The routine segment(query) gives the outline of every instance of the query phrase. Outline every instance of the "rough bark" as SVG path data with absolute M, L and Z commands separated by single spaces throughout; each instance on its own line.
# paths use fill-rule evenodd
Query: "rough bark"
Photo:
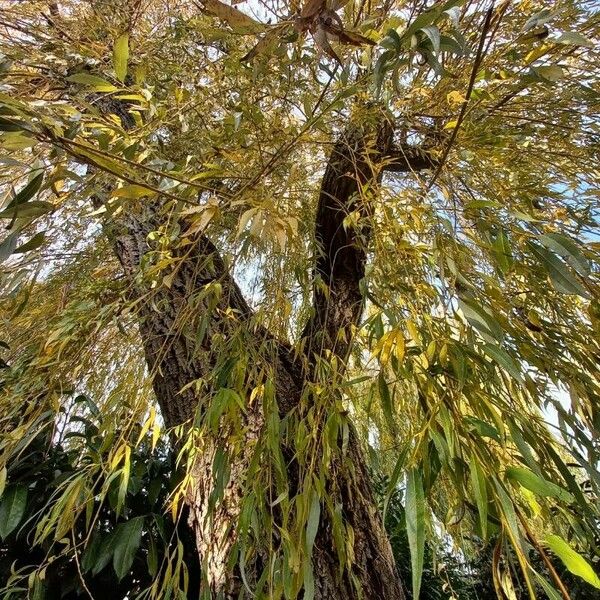
M 432 162 L 426 154 L 406 147 L 400 153 L 393 148 L 391 124 L 383 117 L 371 125 L 350 127 L 334 147 L 322 180 L 314 232 L 319 248 L 316 258 L 313 312 L 303 332 L 301 343 L 304 354 L 296 352 L 286 343 L 276 339 L 254 321 L 253 314 L 213 243 L 202 235 L 194 237 L 190 245 L 175 251 L 178 261 L 169 274 L 170 284 L 151 291 L 139 273 L 143 260 L 150 250 L 147 234 L 157 229 L 162 220 L 160 201 L 141 206 L 108 227 L 115 251 L 131 284 L 137 303 L 141 336 L 158 403 L 168 427 L 191 421 L 211 402 L 210 388 L 200 394 L 193 381 L 209 378 L 216 357 L 210 342 L 217 334 L 223 339 L 244 328 L 250 346 L 263 347 L 266 340 L 271 351 L 269 359 L 277 372 L 276 395 L 281 417 L 298 407 L 305 383 L 318 377 L 315 366 L 322 357 L 334 355 L 343 367 L 351 347 L 353 330 L 362 314 L 363 298 L 360 287 L 364 275 L 369 238 L 369 196 L 375 192 L 385 167 L 395 172 L 428 168 Z M 235 540 L 235 528 L 245 483 L 245 473 L 264 423 L 262 406 L 258 402 L 243 414 L 242 436 L 230 441 L 227 430 L 219 431 L 219 436 L 199 438 L 187 501 L 205 579 L 216 597 L 237 598 L 241 588 L 237 575 L 228 573 L 227 562 Z M 325 515 L 321 521 L 313 555 L 316 596 L 317 600 L 348 600 L 359 598 L 404 599 L 390 546 L 372 496 L 366 464 L 356 435 L 351 431 L 346 460 L 332 467 L 331 486 L 341 503 L 344 518 L 352 527 L 355 534 L 353 575 L 360 586 L 360 593 L 347 570 L 341 577 L 330 525 Z M 231 474 L 219 503 L 211 511 L 211 495 L 213 488 L 213 460 L 218 447 L 229 455 Z M 359 227 L 344 227 L 344 218 L 355 210 L 359 216 Z M 202 292 L 218 281 L 221 293 L 213 299 Z M 290 482 L 293 489 L 294 467 L 290 466 Z M 205 334 L 199 339 L 198 328 L 204 328 Z

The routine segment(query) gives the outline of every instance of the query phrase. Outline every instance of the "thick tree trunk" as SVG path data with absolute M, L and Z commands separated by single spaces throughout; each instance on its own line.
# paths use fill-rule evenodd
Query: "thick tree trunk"
M 357 228 L 342 225 L 346 215 L 356 210 L 361 218 L 368 216 L 369 202 L 365 189 L 372 193 L 380 181 L 383 163 L 387 160 L 390 170 L 401 171 L 426 168 L 432 163 L 421 153 L 393 155 L 391 127 L 385 118 L 374 126 L 351 128 L 336 144 L 323 179 L 314 233 L 319 246 L 314 275 L 323 282 L 313 287 L 314 310 L 303 332 L 300 354 L 255 323 L 254 316 L 212 242 L 200 235 L 191 244 L 176 251 L 178 261 L 167 275 L 169 283 L 151 290 L 140 275 L 142 260 L 149 251 L 148 233 L 157 229 L 163 220 L 160 203 L 142 205 L 109 227 L 115 251 L 131 284 L 136 298 L 144 350 L 158 403 L 168 427 L 186 423 L 189 431 L 194 418 L 208 410 L 214 391 L 206 384 L 215 365 L 214 340 L 244 333 L 251 351 L 255 347 L 257 360 L 269 361 L 276 374 L 276 398 L 281 418 L 299 409 L 305 382 L 318 380 L 317 363 L 326 356 L 335 357 L 342 373 L 364 302 L 359 285 L 364 276 L 366 251 L 370 236 L 366 218 Z M 228 564 L 236 539 L 236 529 L 247 469 L 264 426 L 264 408 L 258 400 L 242 414 L 241 432 L 232 437 L 226 426 L 213 436 L 203 434 L 195 440 L 195 456 L 187 500 L 205 581 L 214 597 L 237 598 L 243 588 Z M 345 459 L 333 464 L 329 485 L 341 507 L 341 514 L 354 533 L 352 569 L 340 570 L 331 523 L 323 510 L 313 553 L 315 596 L 318 600 L 382 599 L 400 600 L 404 598 L 390 546 L 372 496 L 367 468 L 358 440 L 351 430 Z M 216 503 L 213 459 L 220 450 L 228 457 L 230 476 Z M 290 488 L 298 487 L 297 474 L 290 455 Z M 267 357 L 264 352 L 265 343 L 271 349 Z

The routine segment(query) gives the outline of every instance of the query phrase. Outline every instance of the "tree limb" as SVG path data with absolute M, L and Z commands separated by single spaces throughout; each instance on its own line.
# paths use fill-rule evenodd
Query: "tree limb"
M 352 329 L 358 322 L 363 308 L 363 296 L 360 287 L 364 277 L 368 246 L 371 238 L 371 226 L 369 222 L 369 196 L 380 183 L 384 171 L 397 173 L 418 171 L 434 167 L 435 162 L 426 146 L 422 148 L 407 145 L 398 147 L 393 142 L 393 125 L 387 117 L 379 115 L 377 122 L 350 126 L 336 143 L 329 159 L 321 185 L 315 225 L 315 238 L 318 245 L 314 274 L 312 313 L 301 335 L 302 345 L 311 365 L 327 349 L 344 361 L 350 349 Z

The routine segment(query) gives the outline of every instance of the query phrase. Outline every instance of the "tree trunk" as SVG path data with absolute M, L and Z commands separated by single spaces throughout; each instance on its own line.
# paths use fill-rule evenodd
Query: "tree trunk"
M 363 189 L 368 183 L 372 191 L 378 186 L 385 161 L 394 172 L 428 168 L 432 161 L 422 153 L 404 148 L 401 155 L 393 151 L 391 124 L 379 117 L 374 126 L 352 127 L 336 144 L 323 178 L 315 226 L 317 249 L 315 277 L 323 283 L 313 287 L 313 312 L 303 332 L 300 353 L 255 322 L 254 316 L 214 245 L 204 235 L 195 236 L 190 245 L 176 250 L 177 264 L 166 274 L 168 282 L 151 291 L 139 270 L 150 249 L 147 235 L 163 222 L 160 202 L 141 205 L 108 226 L 116 253 L 131 283 L 138 310 L 140 331 L 156 397 L 168 428 L 186 423 L 186 431 L 192 431 L 191 424 L 209 410 L 215 391 L 205 384 L 216 362 L 215 343 L 243 333 L 248 344 L 276 371 L 275 394 L 280 417 L 307 409 L 301 405 L 306 382 L 319 380 L 317 363 L 327 356 L 339 363 L 337 373 L 341 373 L 351 347 L 353 329 L 358 323 L 364 304 L 359 285 L 365 273 L 366 251 L 370 236 L 369 226 L 343 227 L 344 216 L 357 210 L 361 218 L 369 215 L 369 201 Z M 265 424 L 262 402 L 254 401 L 242 415 L 241 433 L 234 438 L 225 426 L 215 435 L 198 434 L 194 439 L 195 456 L 186 500 L 195 534 L 204 580 L 213 597 L 238 598 L 242 589 L 239 573 L 229 568 L 248 465 Z M 312 557 L 315 597 L 320 600 L 382 599 L 400 600 L 404 598 L 389 542 L 371 492 L 368 470 L 357 438 L 351 427 L 344 461 L 333 461 L 328 486 L 335 494 L 344 519 L 354 533 L 352 568 L 341 571 L 330 519 L 323 509 Z M 224 452 L 229 462 L 229 479 L 215 500 L 214 462 L 218 452 Z M 288 455 L 290 495 L 300 484 L 292 454 Z M 270 350 L 268 358 L 264 353 L 265 340 Z

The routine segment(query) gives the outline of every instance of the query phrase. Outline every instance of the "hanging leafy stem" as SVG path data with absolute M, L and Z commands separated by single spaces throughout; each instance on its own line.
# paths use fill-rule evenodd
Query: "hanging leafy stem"
M 401 599 L 410 587 L 414 597 L 585 599 L 597 592 L 600 326 L 598 214 L 598 74 L 600 22 L 590 3 L 565 0 L 551 7 L 530 2 L 446 1 L 234 3 L 210 0 L 86 1 L 4 3 L 0 33 L 0 553 L 3 594 L 57 597 L 69 593 L 126 598 L 218 597 L 322 600 Z M 470 581 L 471 590 L 453 588 L 455 580 Z M 453 578 L 439 563 L 455 565 Z

